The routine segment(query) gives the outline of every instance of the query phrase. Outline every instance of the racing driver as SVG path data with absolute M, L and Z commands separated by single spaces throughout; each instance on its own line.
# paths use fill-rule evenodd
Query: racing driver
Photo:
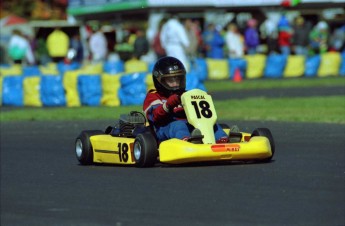
M 190 141 L 192 136 L 201 135 L 200 130 L 196 129 L 191 125 L 187 121 L 185 112 L 181 104 L 181 95 L 185 92 L 186 84 L 186 71 L 184 65 L 178 59 L 168 56 L 159 59 L 155 64 L 152 73 L 155 89 L 149 91 L 144 101 L 143 109 L 150 124 L 154 129 L 159 142 L 173 138 L 177 138 L 183 140 Z M 227 135 L 220 126 L 219 124 L 215 124 L 214 128 L 216 143 L 226 143 L 230 140 Z

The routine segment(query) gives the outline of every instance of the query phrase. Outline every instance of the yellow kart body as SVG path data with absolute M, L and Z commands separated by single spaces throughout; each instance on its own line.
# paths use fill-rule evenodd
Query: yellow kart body
M 171 139 L 158 143 L 153 133 L 153 129 L 146 122 L 141 124 L 141 132 L 136 132 L 136 127 L 129 132 L 130 136 L 121 135 L 121 131 L 114 134 L 114 128 L 110 131 L 83 131 L 76 140 L 76 155 L 81 164 L 103 163 L 112 164 L 119 164 L 136 165 L 140 167 L 145 167 L 152 166 L 157 162 L 172 164 L 177 164 L 197 162 L 223 161 L 236 160 L 247 160 L 270 161 L 274 153 L 274 143 L 273 138 L 269 130 L 264 128 L 258 129 L 251 133 L 241 132 L 235 134 L 239 139 L 235 142 L 216 144 L 213 128 L 217 120 L 217 116 L 211 96 L 199 89 L 195 89 L 184 93 L 181 97 L 181 101 L 186 113 L 188 122 L 196 128 L 200 130 L 202 135 L 202 143 L 193 143 L 177 139 Z M 231 132 L 229 128 L 224 128 L 224 131 L 231 136 Z M 133 121 L 138 122 L 137 115 L 135 115 L 136 119 Z
M 242 137 L 240 142 L 236 143 L 216 144 L 213 128 L 217 120 L 217 116 L 211 96 L 202 90 L 194 89 L 183 94 L 181 98 L 182 104 L 185 110 L 187 117 L 189 123 L 200 130 L 203 136 L 203 144 L 196 144 L 176 139 L 172 139 L 162 142 L 159 147 L 159 151 L 160 161 L 166 163 L 173 163 L 175 164 L 193 162 L 230 160 L 257 160 L 270 158 L 272 155 L 271 147 L 268 138 L 261 136 L 251 138 L 251 134 L 246 133 L 242 133 Z M 230 131 L 225 131 L 228 135 Z
M 90 137 L 90 141 L 92 145 L 93 149 L 93 162 L 97 163 L 120 164 L 135 164 L 133 156 L 133 144 L 135 140 L 134 138 L 124 138 L 114 137 L 108 134 L 103 135 L 98 135 Z
M 159 151 L 160 157 L 160 161 L 164 163 L 178 164 L 182 163 L 195 162 L 211 161 L 238 160 L 254 160 L 267 159 L 272 155 L 271 151 L 270 144 L 267 138 L 263 137 L 254 137 L 248 142 L 235 143 L 219 144 L 195 144 L 179 140 L 180 139 L 172 139 L 168 141 L 161 143 Z

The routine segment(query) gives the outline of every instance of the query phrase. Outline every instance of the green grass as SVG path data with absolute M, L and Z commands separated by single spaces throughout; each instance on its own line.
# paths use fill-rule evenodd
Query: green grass
M 345 101 L 344 96 L 331 96 L 327 97 L 315 97 L 293 98 L 251 98 L 243 100 L 236 100 L 216 101 L 215 106 L 218 117 L 224 120 L 257 120 L 280 121 L 303 122 L 317 122 L 338 123 L 345 124 Z
M 341 86 L 345 86 L 345 77 L 327 77 L 325 78 L 300 78 L 278 79 L 264 79 L 246 80 L 242 80 L 242 82 L 238 83 L 231 82 L 230 80 L 226 80 L 206 81 L 205 85 L 207 90 L 210 92 L 212 91 L 235 90 L 244 90 L 261 89 L 280 88 L 303 87 L 310 87 Z
M 142 108 L 139 106 L 132 106 L 110 107 L 90 107 L 85 106 L 81 107 L 74 107 L 40 108 L 15 108 L 8 111 L 2 111 L 0 115 L 1 121 L 13 121 L 17 120 L 28 121 L 35 121 L 64 120 L 83 120 L 114 119 L 118 118 L 122 114 L 126 114 L 134 110 L 138 111 L 142 111 Z
M 303 122 L 317 122 L 338 123 L 345 124 L 345 105 L 344 96 L 332 96 L 328 97 L 316 97 L 294 98 L 251 98 L 240 100 L 215 101 L 215 106 L 219 120 L 259 120 L 280 121 Z M 16 120 L 27 121 L 34 121 L 39 120 L 44 121 L 55 120 L 86 120 L 117 119 L 122 114 L 126 114 L 133 110 L 141 111 L 141 106 L 126 106 L 124 107 L 89 107 L 67 108 L 18 108 L 13 110 L 1 112 L 1 121 L 12 121 Z
M 323 96 L 319 97 L 283 98 L 252 98 L 237 100 L 214 101 L 219 120 L 261 120 L 280 121 L 303 122 L 317 122 L 338 123 L 345 124 L 345 101 L 344 96 Z M 106 119 L 115 120 L 122 114 L 126 114 L 133 110 L 142 111 L 141 106 L 122 106 L 120 107 L 78 107 L 70 108 L 66 107 L 50 108 L 31 108 L 26 107 L 1 110 L 0 117 L 1 122 L 10 121 L 24 121 L 77 120 L 99 120 Z M 240 83 L 234 83 L 230 81 L 206 81 L 205 85 L 208 91 L 237 90 L 278 88 L 297 87 L 304 87 L 341 86 L 345 86 L 345 77 L 317 78 L 310 79 L 306 78 L 292 79 L 273 79 L 245 80 Z

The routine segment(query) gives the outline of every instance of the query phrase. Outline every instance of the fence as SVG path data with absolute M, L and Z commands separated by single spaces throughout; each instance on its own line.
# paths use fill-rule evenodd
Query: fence
M 148 90 L 154 88 L 151 73 L 153 65 L 137 60 L 130 60 L 125 62 L 120 61 L 86 65 L 81 65 L 77 63 L 67 64 L 61 63 L 42 66 L 31 66 L 23 67 L 19 65 L 1 65 L 0 70 L 0 98 L 2 106 L 66 106 L 70 107 L 85 106 L 101 106 L 141 105 Z M 206 90 L 204 80 L 233 80 L 235 75 L 239 75 L 244 79 L 273 78 L 314 77 L 337 76 L 345 76 L 345 53 L 330 52 L 325 54 L 308 57 L 293 55 L 248 55 L 239 59 L 209 59 L 197 58 L 191 62 L 191 69 L 187 74 L 187 90 L 195 88 Z

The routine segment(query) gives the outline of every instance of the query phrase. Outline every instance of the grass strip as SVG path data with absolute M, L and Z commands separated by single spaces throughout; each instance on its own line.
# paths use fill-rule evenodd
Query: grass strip
M 345 124 L 345 105 L 344 96 L 330 96 L 326 97 L 322 96 L 322 97 L 289 98 L 266 98 L 262 97 L 258 98 L 252 98 L 241 100 L 233 100 L 219 101 L 215 102 L 215 107 L 217 110 L 217 114 L 220 119 L 227 120 L 253 120 L 276 121 L 307 122 L 338 123 Z
M 345 124 L 345 105 L 344 96 L 329 96 L 325 97 L 284 98 L 252 98 L 237 100 L 214 101 L 219 120 L 259 120 L 277 121 L 308 122 L 337 123 Z M 118 119 L 121 114 L 126 114 L 134 110 L 142 112 L 141 106 L 122 106 L 120 107 L 84 107 L 70 108 L 66 107 L 58 108 L 19 108 L 1 112 L 0 116 L 1 122 L 10 121 L 24 121 L 77 120 L 87 120 Z
M 205 86 L 208 92 L 221 91 L 230 90 L 234 91 L 245 90 L 261 89 L 282 88 L 288 88 L 317 87 L 340 86 L 345 86 L 345 77 L 326 77 L 324 78 L 295 78 L 273 79 L 265 79 L 265 78 L 250 80 L 243 80 L 239 83 L 235 83 L 230 80 L 215 80 L 209 81 L 208 79 L 205 83 Z

